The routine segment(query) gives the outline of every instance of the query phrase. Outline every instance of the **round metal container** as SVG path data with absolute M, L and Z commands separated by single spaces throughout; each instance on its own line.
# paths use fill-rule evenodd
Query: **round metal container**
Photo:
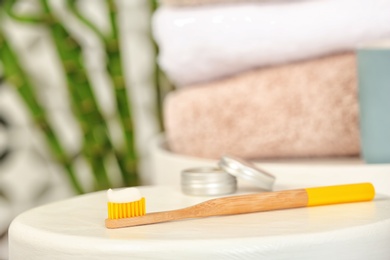
M 257 167 L 253 164 L 247 161 L 238 158 L 225 156 L 220 159 L 218 164 L 221 169 L 222 170 L 240 179 L 245 180 L 262 189 L 268 191 L 272 190 L 275 181 L 275 177 L 269 173 Z
M 217 168 L 205 167 L 201 168 L 194 168 L 183 170 L 181 173 L 181 185 L 183 193 L 188 195 L 203 196 L 208 196 L 229 194 L 235 192 L 237 188 L 237 184 L 236 177 Z

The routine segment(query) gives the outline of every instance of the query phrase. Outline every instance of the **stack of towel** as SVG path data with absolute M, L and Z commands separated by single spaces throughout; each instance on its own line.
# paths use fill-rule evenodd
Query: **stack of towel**
M 293 0 L 289 1 L 189 0 L 165 0 L 163 4 L 155 14 L 153 23 L 154 35 L 160 49 L 159 63 L 168 76 L 177 85 L 177 90 L 170 93 L 165 101 L 164 116 L 168 145 L 173 152 L 200 157 L 217 158 L 224 154 L 228 154 L 250 159 L 287 157 L 344 156 L 358 155 L 360 151 L 358 114 L 355 49 L 359 44 L 390 37 L 390 0 Z

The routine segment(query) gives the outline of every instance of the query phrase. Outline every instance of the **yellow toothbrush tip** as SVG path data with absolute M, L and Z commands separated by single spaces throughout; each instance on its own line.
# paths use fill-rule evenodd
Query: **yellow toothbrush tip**
M 111 219 L 131 218 L 132 217 L 142 216 L 146 214 L 145 198 L 141 198 L 140 200 L 126 203 L 120 203 L 108 202 L 108 218 Z

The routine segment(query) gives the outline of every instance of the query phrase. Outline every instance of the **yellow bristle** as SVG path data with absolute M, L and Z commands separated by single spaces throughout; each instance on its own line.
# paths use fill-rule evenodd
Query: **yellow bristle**
M 145 206 L 145 198 L 141 198 L 140 200 L 132 202 L 124 203 L 118 203 L 108 202 L 108 218 L 111 219 L 116 219 L 127 218 L 145 215 L 146 211 Z

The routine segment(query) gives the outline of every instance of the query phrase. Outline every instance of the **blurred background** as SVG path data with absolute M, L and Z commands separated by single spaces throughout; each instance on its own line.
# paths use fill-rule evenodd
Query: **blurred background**
M 170 0 L 156 1 L 134 0 L 0 0 L 0 259 L 7 259 L 7 229 L 13 218 L 22 212 L 35 206 L 76 195 L 111 188 L 141 185 L 176 184 L 183 166 L 198 165 L 197 157 L 211 163 L 224 154 L 260 161 L 337 159 L 351 163 L 362 162 L 358 88 L 359 76 L 356 50 L 364 44 L 390 38 L 390 0 L 365 1 L 361 0 L 249 1 L 241 0 Z M 375 157 L 372 161 L 389 164 L 389 151 Z
M 157 49 L 151 34 L 151 17 L 157 5 L 152 1 L 28 1 L 0 1 L 0 230 L 1 238 L 0 259 L 7 259 L 6 233 L 11 220 L 19 213 L 35 206 L 76 195 L 113 187 L 131 186 L 150 183 L 147 146 L 150 139 L 162 130 L 160 106 L 159 74 L 156 62 Z

